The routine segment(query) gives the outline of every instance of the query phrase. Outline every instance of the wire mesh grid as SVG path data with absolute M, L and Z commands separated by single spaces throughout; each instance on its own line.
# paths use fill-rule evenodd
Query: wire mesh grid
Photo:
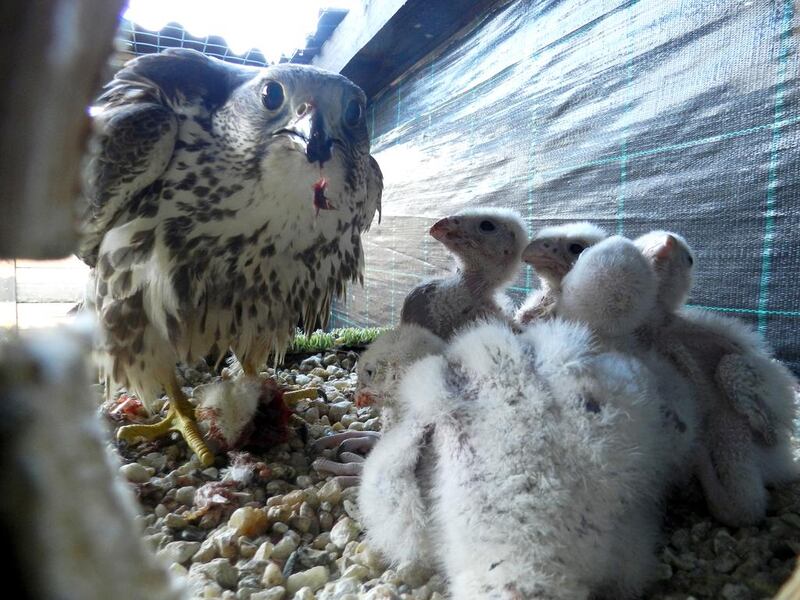
M 123 51 L 135 55 L 157 53 L 169 48 L 190 48 L 231 63 L 260 67 L 270 64 L 259 50 L 252 48 L 242 55 L 234 54 L 224 39 L 218 36 L 195 37 L 190 34 L 179 24 L 170 24 L 158 31 L 148 30 L 126 19 L 122 19 L 116 37 L 118 47 Z

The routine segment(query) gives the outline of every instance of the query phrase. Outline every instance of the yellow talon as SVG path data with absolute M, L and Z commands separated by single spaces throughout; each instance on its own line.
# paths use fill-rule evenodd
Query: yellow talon
M 186 441 L 189 447 L 197 456 L 203 466 L 211 466 L 215 457 L 203 440 L 196 423 L 194 415 L 194 408 L 183 393 L 176 381 L 175 382 L 167 386 L 167 390 L 170 401 L 168 413 L 164 419 L 154 424 L 146 425 L 138 424 L 121 427 L 117 432 L 116 439 L 130 442 L 138 438 L 150 440 L 165 436 L 171 431 L 178 431 Z

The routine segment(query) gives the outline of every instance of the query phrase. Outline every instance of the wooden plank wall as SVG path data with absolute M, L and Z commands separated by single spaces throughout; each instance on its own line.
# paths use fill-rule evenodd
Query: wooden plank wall
M 40 261 L 23 259 L 0 261 L 0 328 L 18 327 L 22 329 L 50 326 L 64 321 L 68 318 L 67 313 L 83 296 L 89 268 L 75 257 L 65 259 Z

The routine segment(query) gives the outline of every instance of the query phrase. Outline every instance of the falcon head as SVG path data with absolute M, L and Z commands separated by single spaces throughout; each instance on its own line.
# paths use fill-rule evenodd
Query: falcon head
M 280 64 L 262 68 L 233 65 L 188 49 L 176 49 L 135 59 L 116 75 L 101 100 L 105 109 L 137 102 L 155 102 L 168 107 L 180 120 L 180 140 L 174 150 L 183 148 L 196 149 L 198 165 L 229 173 L 246 181 L 263 181 L 267 192 L 259 195 L 276 208 L 294 213 L 299 189 L 306 210 L 300 220 L 307 226 L 320 210 L 339 209 L 363 213 L 356 226 L 366 230 L 380 204 L 382 177 L 377 164 L 369 153 L 369 136 L 365 120 L 366 97 L 363 91 L 344 76 L 306 65 Z M 274 203 L 274 195 L 285 201 Z
M 303 162 L 308 169 L 329 167 L 333 162 L 347 170 L 369 154 L 369 139 L 365 117 L 366 98 L 363 91 L 343 76 L 304 65 L 280 64 L 256 71 L 250 79 L 232 90 L 230 96 L 216 114 L 215 129 L 220 135 L 228 137 L 235 146 L 238 141 L 243 150 L 253 151 L 262 159 L 272 152 Z

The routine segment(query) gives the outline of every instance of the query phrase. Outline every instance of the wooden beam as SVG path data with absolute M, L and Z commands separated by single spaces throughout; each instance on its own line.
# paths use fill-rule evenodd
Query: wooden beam
M 312 61 L 312 65 L 339 73 L 353 58 L 386 24 L 408 0 L 376 0 L 370 1 L 362 0 L 358 7 L 351 9 Z

